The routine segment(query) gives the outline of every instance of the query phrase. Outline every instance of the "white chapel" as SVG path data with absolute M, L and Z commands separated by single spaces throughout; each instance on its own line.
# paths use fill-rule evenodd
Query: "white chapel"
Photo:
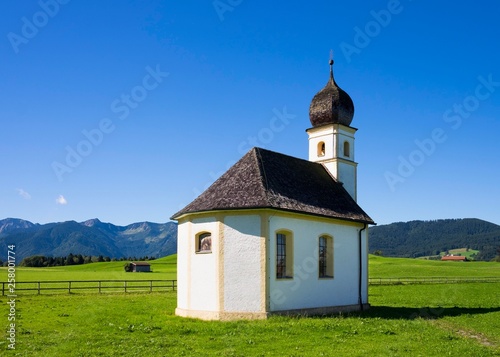
M 261 319 L 274 314 L 308 314 L 312 315 L 368 309 L 368 225 L 375 223 L 357 204 L 357 164 L 354 160 L 354 138 L 357 129 L 351 126 L 355 107 L 349 95 L 336 84 L 333 74 L 333 61 L 330 61 L 330 77 L 325 87 L 314 96 L 310 106 L 310 120 L 312 127 L 306 130 L 309 138 L 309 161 L 260 148 L 253 148 L 190 204 L 171 217 L 178 222 L 178 252 L 177 262 L 178 298 L 176 315 L 210 320 Z

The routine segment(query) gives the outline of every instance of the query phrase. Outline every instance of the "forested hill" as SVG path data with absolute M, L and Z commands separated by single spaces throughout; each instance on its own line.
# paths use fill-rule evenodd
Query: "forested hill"
M 36 224 L 21 219 L 7 218 L 0 221 L 0 242 L 3 246 L 16 245 L 16 261 L 20 263 L 23 258 L 35 255 L 41 255 L 49 257 L 62 257 L 71 254 L 80 254 L 88 256 L 107 256 L 112 258 L 129 257 L 142 257 L 147 256 L 160 257 L 176 253 L 177 244 L 177 224 L 173 222 L 162 223 L 140 222 L 124 226 L 116 226 L 110 223 L 104 223 L 97 219 L 91 219 L 84 222 L 67 221 L 58 223 Z M 0 254 L 0 260 L 5 260 L 5 254 Z
M 403 257 L 414 257 L 435 255 L 442 251 L 460 248 L 468 248 L 481 251 L 475 260 L 492 260 L 497 254 L 497 250 L 500 246 L 500 226 L 480 219 L 445 219 L 441 220 L 400 222 L 370 228 L 369 252 L 381 251 L 384 256 Z

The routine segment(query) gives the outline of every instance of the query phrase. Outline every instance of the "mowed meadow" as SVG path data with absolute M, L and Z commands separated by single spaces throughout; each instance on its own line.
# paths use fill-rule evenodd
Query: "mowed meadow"
M 70 266 L 39 268 L 18 267 L 16 271 L 16 280 L 21 282 L 34 281 L 57 281 L 100 280 L 165 280 L 176 279 L 176 254 L 171 256 L 149 261 L 152 272 L 142 274 L 130 273 L 125 272 L 124 265 L 129 261 L 104 262 Z M 5 278 L 0 278 L 0 282 L 6 280 L 6 273 L 4 273 Z M 0 275 L 2 270 L 0 269 Z
M 455 355 L 478 356 L 500 356 L 500 283 L 460 283 L 456 284 L 434 284 L 370 286 L 370 310 L 361 313 L 316 317 L 274 317 L 260 321 L 221 322 L 179 318 L 174 315 L 176 300 L 175 292 L 110 292 L 100 294 L 96 292 L 56 293 L 44 292 L 40 295 L 25 293 L 19 295 L 16 300 L 16 350 L 8 350 L 7 331 L 9 323 L 7 317 L 9 308 L 6 297 L 1 297 L 1 309 L 0 355 L 13 356 L 232 356 L 441 356 Z M 142 279 L 175 279 L 175 256 L 151 261 L 153 273 L 124 273 L 123 262 L 97 263 L 81 266 L 50 268 L 16 268 L 17 281 L 57 280 Z M 370 257 L 370 277 L 390 278 L 405 277 L 452 277 L 457 276 L 500 277 L 500 264 L 483 262 L 448 262 Z M 7 280 L 7 270 L 2 268 L 0 281 Z

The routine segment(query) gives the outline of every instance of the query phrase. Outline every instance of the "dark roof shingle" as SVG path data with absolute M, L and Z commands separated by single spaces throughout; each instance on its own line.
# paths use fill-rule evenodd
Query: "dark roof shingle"
M 367 215 L 351 197 L 341 184 L 332 177 L 323 165 L 260 148 L 253 148 L 197 198 L 171 217 L 177 219 L 184 214 L 205 211 L 262 208 L 270 208 L 373 224 L 373 220 Z

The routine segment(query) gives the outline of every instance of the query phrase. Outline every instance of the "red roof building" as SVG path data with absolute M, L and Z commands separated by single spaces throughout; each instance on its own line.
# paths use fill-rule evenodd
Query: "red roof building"
M 446 255 L 448 256 L 444 256 L 440 259 L 443 261 L 468 261 L 467 257 L 463 256 L 462 256 Z

